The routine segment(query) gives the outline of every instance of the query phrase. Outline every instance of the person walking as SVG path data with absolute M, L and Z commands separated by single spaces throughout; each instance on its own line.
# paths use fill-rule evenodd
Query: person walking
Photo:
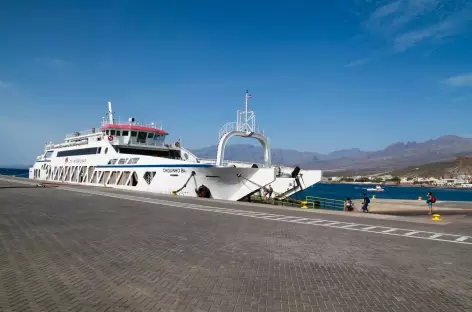
M 369 212 L 368 207 L 368 206 L 370 202 L 370 200 L 366 194 L 367 193 L 363 193 L 362 212 L 363 211 L 364 213 L 368 213 Z
M 428 192 L 427 197 L 426 203 L 427 203 L 429 209 L 429 213 L 427 214 L 432 215 L 432 209 L 433 203 L 437 202 L 436 201 L 436 197 L 431 193 L 433 192 Z

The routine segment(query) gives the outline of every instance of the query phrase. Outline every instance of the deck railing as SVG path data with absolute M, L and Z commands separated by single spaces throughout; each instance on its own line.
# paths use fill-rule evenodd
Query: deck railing
M 310 196 L 306 196 L 306 201 L 307 201 L 310 208 L 314 208 L 341 211 L 345 210 L 344 209 L 344 201 L 342 200 L 333 199 L 318 197 Z
M 264 167 L 264 164 L 260 163 L 256 163 L 247 161 L 226 160 L 223 163 L 224 166 L 230 166 L 233 164 L 237 164 L 249 166 L 249 167 L 255 164 L 259 167 Z M 291 174 L 294 169 L 294 167 L 281 166 L 275 165 L 271 165 L 271 167 L 273 167 L 280 168 L 282 172 L 287 174 Z M 217 159 L 213 159 L 199 158 L 200 163 L 204 163 L 215 164 Z
M 88 135 L 94 134 L 100 132 L 100 130 L 96 128 L 91 128 L 86 130 L 75 132 L 66 134 L 66 139 L 74 138 L 76 137 Z
M 235 131 L 248 132 L 253 132 L 260 135 L 265 136 L 264 132 L 259 126 L 255 125 L 254 125 L 252 129 L 248 127 L 244 124 L 239 124 L 236 122 L 228 122 L 220 129 L 219 136 L 219 140 L 224 135 L 231 132 Z

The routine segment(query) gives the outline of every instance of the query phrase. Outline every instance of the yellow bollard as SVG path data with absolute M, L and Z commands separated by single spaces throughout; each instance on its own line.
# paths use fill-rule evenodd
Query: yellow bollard
M 302 201 L 301 203 L 301 207 L 299 208 L 303 209 L 307 209 L 309 207 L 307 206 L 308 202 L 306 201 Z
M 174 195 L 177 195 L 177 192 L 176 191 L 172 191 L 173 196 Z
M 422 200 L 422 197 L 420 196 L 418 196 L 418 200 Z
M 441 218 L 439 214 L 433 214 L 432 216 L 432 220 L 438 221 L 442 219 Z

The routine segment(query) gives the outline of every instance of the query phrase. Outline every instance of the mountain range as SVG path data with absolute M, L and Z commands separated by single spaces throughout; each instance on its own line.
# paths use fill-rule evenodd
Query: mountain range
M 307 169 L 319 169 L 329 171 L 345 171 L 373 169 L 379 172 L 386 171 L 441 161 L 448 160 L 458 155 L 472 155 L 472 138 L 466 138 L 453 135 L 448 135 L 422 142 L 396 142 L 382 150 L 374 151 L 363 151 L 357 148 L 339 150 L 327 154 L 298 151 L 289 149 L 271 148 L 272 163 L 276 165 L 297 166 Z M 237 144 L 233 145 L 227 145 L 225 153 L 225 160 L 235 160 L 259 163 L 263 163 L 263 152 L 261 147 L 248 144 Z M 199 158 L 216 158 L 217 145 L 192 150 Z

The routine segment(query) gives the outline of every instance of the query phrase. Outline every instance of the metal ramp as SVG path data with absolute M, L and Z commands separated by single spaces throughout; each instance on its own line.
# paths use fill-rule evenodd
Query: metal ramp
M 219 130 L 219 140 L 216 163 L 217 166 L 224 166 L 224 154 L 227 142 L 232 137 L 237 136 L 245 138 L 253 138 L 258 140 L 262 145 L 264 152 L 264 167 L 269 168 L 271 167 L 271 160 L 270 145 L 268 137 L 266 137 L 264 133 L 256 124 L 256 116 L 254 111 L 248 111 L 248 100 L 252 97 L 246 90 L 245 99 L 245 110 L 243 111 L 237 110 L 237 118 L 236 122 L 228 122 Z

